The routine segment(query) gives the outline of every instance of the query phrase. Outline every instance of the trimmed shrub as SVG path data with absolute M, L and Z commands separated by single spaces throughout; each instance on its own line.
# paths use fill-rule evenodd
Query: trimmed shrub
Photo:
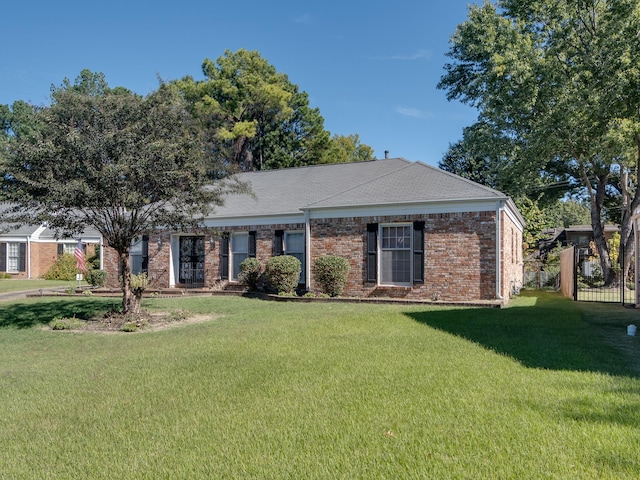
M 57 280 L 70 281 L 75 280 L 78 271 L 76 267 L 76 260 L 74 255 L 63 253 L 65 254 L 60 255 L 55 262 L 43 276 L 44 280 Z
M 130 284 L 132 292 L 137 299 L 140 300 L 144 292 L 148 286 L 148 279 L 146 271 L 138 274 L 130 274 Z
M 75 317 L 55 317 L 49 324 L 52 330 L 74 330 L 81 329 L 85 327 L 87 322 L 74 316 Z
M 239 280 L 249 288 L 249 290 L 256 290 L 262 273 L 262 266 L 259 260 L 253 257 L 249 257 L 244 260 L 240 263 L 240 269 Z
M 103 270 L 96 269 L 92 269 L 87 272 L 86 277 L 86 281 L 91 285 L 95 287 L 102 287 L 106 284 L 108 273 L 107 271 Z
M 97 270 L 101 269 L 100 268 L 100 249 L 97 245 L 94 250 L 94 253 L 89 256 L 86 258 L 86 262 L 87 268 Z
M 301 263 L 296 257 L 288 255 L 282 255 L 269 258 L 265 267 L 265 273 L 268 283 L 279 293 L 293 293 L 298 284 L 301 271 Z
M 350 265 L 347 259 L 343 257 L 332 255 L 327 255 L 318 258 L 313 265 L 312 272 L 314 276 L 314 280 L 322 292 L 332 297 L 339 296 L 345 288 L 350 270 Z

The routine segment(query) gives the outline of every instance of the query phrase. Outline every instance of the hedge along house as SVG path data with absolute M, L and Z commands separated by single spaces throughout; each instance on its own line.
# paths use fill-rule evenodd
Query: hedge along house
M 5 224 L 0 226 L 0 274 L 7 273 L 13 278 L 20 279 L 34 279 L 41 278 L 51 267 L 62 253 L 74 254 L 78 242 L 78 238 L 68 238 L 60 239 L 56 238 L 55 233 L 45 225 L 14 227 Z M 101 234 L 91 229 L 86 229 L 79 237 L 86 255 L 92 254 L 101 249 Z
M 132 248 L 132 272 L 148 272 L 151 286 L 156 288 L 195 287 L 221 289 L 238 281 L 239 265 L 246 257 L 256 257 L 264 264 L 271 256 L 285 254 L 296 256 L 302 263 L 301 287 L 312 291 L 316 289 L 310 268 L 318 257 L 329 254 L 346 257 L 352 266 L 344 296 L 387 296 L 429 300 L 458 301 L 492 300 L 506 303 L 514 285 L 521 285 L 523 273 L 522 244 L 523 220 L 512 201 L 502 193 L 425 164 L 397 158 L 356 163 L 323 165 L 239 174 L 239 179 L 249 185 L 254 195 L 232 195 L 205 222 L 206 234 L 165 232 L 142 237 Z M 105 268 L 117 272 L 116 256 L 106 249 Z M 111 283 L 118 275 L 110 274 Z

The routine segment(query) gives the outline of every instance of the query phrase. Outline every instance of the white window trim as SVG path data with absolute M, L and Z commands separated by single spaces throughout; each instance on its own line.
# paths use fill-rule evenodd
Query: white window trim
M 399 222 L 397 223 L 389 223 L 379 224 L 378 229 L 377 256 L 377 271 L 378 285 L 385 287 L 405 287 L 413 285 L 413 222 Z M 383 229 L 389 227 L 409 227 L 409 259 L 410 263 L 409 266 L 410 278 L 408 282 L 383 283 L 382 266 L 383 261 L 382 254 L 383 250 L 382 246 L 383 240 Z
M 19 273 L 20 267 L 20 242 L 7 242 L 6 253 L 6 267 L 7 273 Z M 12 268 L 11 261 L 12 258 L 15 258 L 15 268 L 16 269 Z M 17 250 L 15 257 L 11 255 L 12 248 Z
M 68 242 L 63 242 L 65 243 L 62 243 L 63 247 L 63 250 L 62 250 L 64 254 L 74 255 L 75 254 L 75 250 L 77 246 L 77 242 L 72 243 Z
M 237 252 L 240 253 L 245 253 L 247 258 L 249 254 L 249 232 L 232 232 L 229 239 L 228 257 L 229 267 L 229 282 L 238 282 L 239 280 L 238 276 L 241 271 L 235 272 L 234 269 L 234 256 L 233 241 L 234 237 L 236 238 L 243 237 L 247 240 L 245 242 L 246 248 L 246 252 Z
M 301 274 L 300 278 L 304 284 L 306 277 L 306 241 L 305 230 L 285 230 L 283 236 L 283 255 L 290 255 L 291 253 L 287 246 L 287 236 L 293 234 L 302 235 L 303 243 L 302 241 L 303 252 L 292 252 L 294 253 L 301 254 L 303 259 L 301 267 Z

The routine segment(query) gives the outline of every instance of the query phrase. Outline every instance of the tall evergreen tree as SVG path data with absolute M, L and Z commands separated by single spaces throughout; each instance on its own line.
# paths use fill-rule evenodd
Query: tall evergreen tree
M 329 145 L 329 134 L 324 128 L 324 121 L 318 109 L 309 107 L 308 95 L 291 82 L 285 74 L 281 73 L 257 52 L 242 49 L 235 52 L 227 51 L 215 61 L 206 58 L 202 67 L 206 80 L 198 81 L 189 76 L 175 82 L 191 103 L 194 111 L 207 125 L 212 136 L 212 144 L 217 157 L 243 171 L 303 165 L 317 163 Z

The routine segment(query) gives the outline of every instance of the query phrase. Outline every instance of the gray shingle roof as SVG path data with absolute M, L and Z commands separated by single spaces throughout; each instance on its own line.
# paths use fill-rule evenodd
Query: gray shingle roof
M 463 200 L 506 199 L 505 194 L 423 163 L 397 158 L 354 163 L 317 165 L 306 167 L 243 173 L 238 175 L 239 180 L 248 183 L 255 197 L 248 195 L 233 195 L 226 197 L 224 206 L 216 208 L 215 217 L 228 217 L 262 215 L 298 214 L 304 209 L 411 203 L 422 203 Z
M 83 237 L 100 238 L 100 233 L 92 227 L 87 227 L 83 230 L 82 234 L 72 238 L 63 238 L 57 239 L 54 231 L 49 228 L 45 228 L 38 232 L 42 227 L 42 225 L 20 225 L 6 221 L 2 216 L 11 206 L 9 203 L 0 203 L 0 236 L 9 237 L 31 237 L 37 233 L 37 239 L 45 241 L 56 241 L 60 240 L 65 241 L 74 240 L 78 237 Z

